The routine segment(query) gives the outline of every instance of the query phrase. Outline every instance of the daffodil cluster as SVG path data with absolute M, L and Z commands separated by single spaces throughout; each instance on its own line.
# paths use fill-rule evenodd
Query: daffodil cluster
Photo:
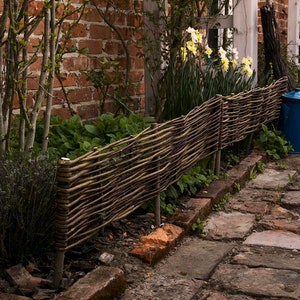
M 198 30 L 191 27 L 186 28 L 186 33 L 189 34 L 189 38 L 190 38 L 185 44 L 185 46 L 181 47 L 181 51 L 182 61 L 186 61 L 188 57 L 188 53 L 191 53 L 194 57 L 199 56 L 201 56 L 201 52 L 204 48 L 204 53 L 209 59 L 212 53 L 212 49 L 207 46 L 208 45 L 203 45 L 204 41 L 203 36 Z
M 205 38 L 199 30 L 189 27 L 183 33 L 183 41 L 181 49 L 174 49 L 173 53 L 177 53 L 180 55 L 170 55 L 170 59 L 166 65 L 163 84 L 165 84 L 164 89 L 165 93 L 165 101 L 163 109 L 164 119 L 172 119 L 188 113 L 192 109 L 196 106 L 214 97 L 218 94 L 225 96 L 238 93 L 252 88 L 255 78 L 255 72 L 251 68 L 252 60 L 250 56 L 239 60 L 239 54 L 236 48 L 230 47 L 226 49 L 220 47 L 215 52 L 208 46 Z
M 238 67 L 238 50 L 235 48 L 230 48 L 226 51 L 221 47 L 220 47 L 218 52 L 223 70 L 226 72 L 229 70 L 230 64 L 234 67 Z M 241 61 L 242 70 L 247 77 L 251 77 L 253 73 L 253 71 L 251 67 L 253 60 L 252 58 L 248 56 L 249 57 L 244 57 Z
M 188 59 L 189 55 L 195 58 L 197 57 L 200 62 L 202 57 L 203 59 L 211 58 L 213 51 L 206 43 L 204 38 L 202 34 L 198 30 L 191 27 L 187 27 L 185 34 L 187 34 L 188 38 L 183 47 L 181 47 L 181 57 L 184 62 Z M 218 50 L 218 58 L 223 71 L 228 72 L 230 67 L 237 68 L 239 67 L 238 58 L 239 60 L 239 54 L 237 48 L 229 48 L 226 50 L 221 47 Z M 252 59 L 251 57 L 244 57 L 241 62 L 241 68 L 243 72 L 247 77 L 251 77 L 254 71 L 251 69 Z M 216 66 L 219 64 L 215 64 Z

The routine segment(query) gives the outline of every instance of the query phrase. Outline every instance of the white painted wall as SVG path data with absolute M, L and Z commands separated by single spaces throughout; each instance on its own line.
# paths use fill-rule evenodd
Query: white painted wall
M 240 58 L 249 56 L 253 58 L 252 68 L 257 70 L 257 54 L 258 42 L 257 38 L 258 34 L 257 26 L 258 12 L 258 1 L 252 0 L 234 0 L 233 26 L 237 30 L 234 34 L 233 45 L 238 49 Z
M 300 21 L 300 0 L 289 0 L 288 9 L 288 48 L 291 54 L 294 55 L 299 55 L 300 38 L 299 37 L 300 31 L 299 33 Z M 295 62 L 299 63 L 298 61 Z

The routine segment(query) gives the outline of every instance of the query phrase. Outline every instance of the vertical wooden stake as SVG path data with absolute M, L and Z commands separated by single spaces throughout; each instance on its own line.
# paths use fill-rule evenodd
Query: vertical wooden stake
M 218 176 L 220 176 L 221 162 L 221 151 L 220 149 L 217 153 L 216 158 L 216 176 L 220 177 Z
M 211 168 L 211 169 L 216 176 L 216 153 L 215 151 L 212 155 Z
M 158 228 L 161 224 L 161 217 L 160 202 L 160 195 L 158 195 L 155 200 L 155 224 Z
M 56 288 L 58 288 L 60 285 L 62 279 L 64 264 L 65 251 L 57 251 L 56 254 L 55 267 L 53 281 L 53 286 Z
M 161 224 L 161 217 L 160 200 L 160 194 L 158 194 L 155 199 L 155 224 L 158 228 Z M 155 189 L 158 191 L 160 190 L 160 180 L 158 175 L 157 177 Z M 156 171 L 158 171 L 160 170 L 159 157 L 157 157 L 154 161 L 156 164 Z M 156 123 L 153 123 L 151 126 L 152 129 L 156 129 L 157 125 Z

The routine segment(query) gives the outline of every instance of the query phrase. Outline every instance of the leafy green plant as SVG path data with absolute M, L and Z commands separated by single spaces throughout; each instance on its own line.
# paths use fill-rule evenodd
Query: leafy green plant
M 192 224 L 192 227 L 191 227 L 193 231 L 199 233 L 197 234 L 202 234 L 204 227 L 204 221 L 199 218 L 198 218 L 195 223 Z
M 250 171 L 249 175 L 249 179 L 251 180 L 255 178 L 257 175 L 257 171 L 256 167 L 253 167 Z
M 48 153 L 56 158 L 64 156 L 72 159 L 92 150 L 96 147 L 100 147 L 131 135 L 136 135 L 149 126 L 153 122 L 153 118 L 147 117 L 143 117 L 140 115 L 132 114 L 128 117 L 119 115 L 121 116 L 114 117 L 108 114 L 105 114 L 100 116 L 98 120 L 84 124 L 78 116 L 75 116 L 69 119 L 62 119 L 57 116 L 52 116 L 51 129 L 49 135 L 49 146 Z M 38 138 L 36 146 L 39 147 L 39 140 Z
M 6 260 L 12 262 L 17 262 L 25 259 L 32 255 L 42 255 L 50 249 L 53 250 L 54 217 L 55 175 L 55 164 L 43 157 L 39 157 L 28 160 L 28 157 L 16 157 L 2 160 L 0 166 L 0 221 L 0 249 L 1 257 Z
M 285 164 L 281 162 L 280 161 L 279 168 L 281 170 L 285 170 L 286 168 Z
M 290 174 L 288 174 L 289 183 L 292 185 L 295 183 L 295 178 Z
M 215 211 L 219 211 L 223 210 L 223 209 L 225 205 L 228 201 L 231 196 L 231 193 L 229 192 L 227 193 L 226 193 L 219 203 L 215 204 L 213 208 Z
M 262 161 L 258 161 L 256 164 L 256 169 L 259 173 L 263 173 L 264 169 L 265 169 L 265 165 Z
M 255 166 L 251 168 L 249 175 L 249 179 L 251 180 L 255 178 L 257 175 L 257 173 L 263 173 L 263 172 L 265 168 L 265 164 L 263 162 L 259 161 L 258 161 Z
M 176 208 L 182 201 L 185 196 L 192 196 L 196 194 L 202 186 L 203 187 L 209 185 L 216 177 L 213 173 L 208 167 L 210 161 L 209 157 L 202 160 L 193 168 L 187 171 L 182 175 L 180 179 L 171 185 L 164 191 L 160 194 L 161 208 L 161 214 L 169 215 L 173 214 Z M 144 203 L 141 207 L 145 210 L 150 211 L 154 211 L 154 200 Z
M 234 183 L 234 189 L 237 193 L 238 192 L 241 190 L 241 185 L 238 183 Z
M 260 214 L 256 214 L 255 217 L 255 219 L 258 223 L 262 218 L 262 216 Z
M 278 160 L 282 158 L 287 156 L 289 151 L 293 149 L 291 145 L 285 138 L 282 134 L 281 131 L 274 129 L 274 125 L 270 130 L 266 125 L 262 124 L 262 129 L 259 134 L 257 141 L 257 144 L 265 150 L 269 158 L 273 160 Z

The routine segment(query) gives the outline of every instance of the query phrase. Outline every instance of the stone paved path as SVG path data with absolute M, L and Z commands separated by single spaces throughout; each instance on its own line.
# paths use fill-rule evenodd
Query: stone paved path
M 300 181 L 298 177 L 300 170 L 300 156 L 291 154 L 288 158 L 277 163 L 269 163 L 263 173 L 247 183 L 245 187 L 239 192 L 230 197 L 223 210 L 212 212 L 206 220 L 202 237 L 190 236 L 184 238 L 180 246 L 176 247 L 170 254 L 153 268 L 153 273 L 142 285 L 129 287 L 122 296 L 122 300 L 141 299 L 175 300 L 188 299 L 220 300 L 289 299 L 300 299 Z

